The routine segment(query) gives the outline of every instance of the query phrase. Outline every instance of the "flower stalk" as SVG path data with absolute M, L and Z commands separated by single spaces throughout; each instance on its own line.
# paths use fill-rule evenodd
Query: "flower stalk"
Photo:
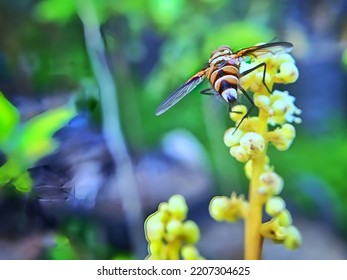
M 241 72 L 251 68 L 260 63 L 265 62 L 267 66 L 267 70 L 265 74 L 265 87 L 263 78 L 264 74 L 261 69 L 252 72 L 241 80 L 241 86 L 253 94 L 254 103 L 258 110 L 258 115 L 243 120 L 243 116 L 248 111 L 244 105 L 236 105 L 232 111 L 244 113 L 242 114 L 230 113 L 230 117 L 235 123 L 235 127 L 230 128 L 225 132 L 224 139 L 225 144 L 230 148 L 230 154 L 239 162 L 245 163 L 245 172 L 250 181 L 249 186 L 248 201 L 243 199 L 243 203 L 234 204 L 241 208 L 232 213 L 245 213 L 241 216 L 230 217 L 230 213 L 219 210 L 217 217 L 216 205 L 213 198 L 210 204 L 210 214 L 216 220 L 233 222 L 243 217 L 245 223 L 245 245 L 244 258 L 250 260 L 262 259 L 263 238 L 270 238 L 276 243 L 282 243 L 289 249 L 294 249 L 301 244 L 300 232 L 292 224 L 291 216 L 285 205 L 284 200 L 277 195 L 283 190 L 283 180 L 274 170 L 274 166 L 270 166 L 270 160 L 267 154 L 269 143 L 280 151 L 285 151 L 290 147 L 295 137 L 295 129 L 291 122 L 300 123 L 301 119 L 295 115 L 302 113 L 294 104 L 295 98 L 289 95 L 288 92 L 275 90 L 269 93 L 275 83 L 291 83 L 296 81 L 298 74 L 294 59 L 288 54 L 282 54 L 257 60 L 250 64 L 245 63 L 241 64 Z M 264 208 L 271 220 L 263 223 L 263 212 Z M 220 218 L 228 215 L 228 219 Z

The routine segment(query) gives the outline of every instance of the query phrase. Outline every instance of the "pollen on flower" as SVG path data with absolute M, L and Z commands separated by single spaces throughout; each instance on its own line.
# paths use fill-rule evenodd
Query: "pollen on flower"
M 248 161 L 250 157 L 249 153 L 247 152 L 246 147 L 238 145 L 239 146 L 234 146 L 230 147 L 230 155 L 234 157 L 237 161 L 242 162 L 242 163 Z
M 253 132 L 247 132 L 240 140 L 240 146 L 243 147 L 250 156 L 254 156 L 258 154 L 259 154 L 260 151 L 263 151 L 265 146 L 264 139 L 260 134 Z
M 273 196 L 273 195 L 277 195 L 282 191 L 284 183 L 283 179 L 276 173 L 273 171 L 268 171 L 261 174 L 259 180 L 260 180 L 260 184 L 258 189 L 258 193 L 267 198 Z
M 164 232 L 165 228 L 164 227 L 164 223 L 162 223 L 162 221 L 155 216 L 151 216 L 151 217 L 147 222 L 147 238 L 153 241 L 158 240 L 159 240 L 164 236 Z

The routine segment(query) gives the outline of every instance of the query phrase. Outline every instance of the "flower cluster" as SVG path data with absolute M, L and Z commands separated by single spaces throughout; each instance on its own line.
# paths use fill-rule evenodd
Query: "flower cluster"
M 301 235 L 297 228 L 292 225 L 292 218 L 290 212 L 286 209 L 286 205 L 284 201 L 281 197 L 275 196 L 268 200 L 265 206 L 265 210 L 268 215 L 272 217 L 271 220 L 261 225 L 260 231 L 263 237 L 271 239 L 277 243 L 283 243 L 286 248 L 291 249 L 295 249 L 301 245 L 302 240 Z
M 200 232 L 196 223 L 190 220 L 185 220 L 188 212 L 188 208 L 184 198 L 180 195 L 174 195 L 167 201 L 160 204 L 157 211 L 148 217 L 145 223 L 145 228 L 146 238 L 149 244 L 148 247 L 149 254 L 147 259 L 160 260 L 176 260 L 181 259 L 190 260 L 203 259 L 195 245 L 198 241 L 200 237 Z
M 235 222 L 239 220 L 240 218 L 244 218 L 248 208 L 248 204 L 245 200 L 244 195 L 237 196 L 236 193 L 232 193 L 231 197 L 221 196 L 217 196 L 212 199 L 210 203 L 209 210 L 212 217 L 217 221 L 222 221 Z
M 267 154 L 267 149 L 270 144 L 280 151 L 285 151 L 290 147 L 296 135 L 295 127 L 291 123 L 300 124 L 301 120 L 298 116 L 302 112 L 294 104 L 295 98 L 286 91 L 275 90 L 270 93 L 274 84 L 279 83 L 285 84 L 295 82 L 298 77 L 298 70 L 292 57 L 288 54 L 271 55 L 263 56 L 251 63 L 241 63 L 241 72 L 253 68 L 261 63 L 266 63 L 266 72 L 264 67 L 260 67 L 241 78 L 241 86 L 247 91 L 253 93 L 254 105 L 259 109 L 259 115 L 246 118 L 247 108 L 243 105 L 235 105 L 229 117 L 235 122 L 235 126 L 228 129 L 224 135 L 224 143 L 229 149 L 230 155 L 240 162 L 245 163 L 245 172 L 250 181 L 249 200 L 245 200 L 243 196 L 238 196 L 233 193 L 230 198 L 224 197 L 214 197 L 210 204 L 210 214 L 215 220 L 233 222 L 241 218 L 245 219 L 246 234 L 245 247 L 245 257 L 252 259 L 261 255 L 253 252 L 262 249 L 254 247 L 261 246 L 261 236 L 272 239 L 275 243 L 283 243 L 288 249 L 293 249 L 301 245 L 301 236 L 297 228 L 292 225 L 292 219 L 284 201 L 279 195 L 283 189 L 284 179 L 274 171 L 274 167 L 270 165 L 270 160 Z M 262 207 L 272 219 L 268 222 L 262 223 Z M 256 237 L 256 241 L 250 239 Z
M 276 128 L 265 133 L 259 133 L 259 128 L 264 121 L 257 116 L 243 119 L 248 109 L 243 105 L 236 105 L 230 115 L 231 119 L 236 122 L 236 126 L 229 129 L 225 132 L 224 138 L 224 142 L 230 149 L 230 154 L 241 162 L 246 162 L 265 150 L 268 141 L 271 143 L 279 150 L 283 151 L 288 149 L 292 143 L 296 133 L 295 128 L 291 123 L 300 123 L 301 119 L 297 116 L 302 112 L 294 104 L 295 98 L 286 91 L 281 91 L 275 90 L 270 94 L 267 88 L 272 88 L 274 83 L 286 83 L 295 82 L 298 77 L 298 71 L 295 65 L 294 60 L 289 54 L 280 54 L 282 55 L 270 56 L 249 64 L 245 63 L 240 64 L 242 71 L 252 68 L 257 64 L 264 62 L 266 63 L 266 72 L 264 82 L 263 81 L 264 69 L 260 67 L 242 78 L 241 83 L 244 89 L 251 91 L 254 95 L 254 103 L 266 118 L 266 126 L 269 125 Z M 243 123 L 239 124 L 240 120 Z

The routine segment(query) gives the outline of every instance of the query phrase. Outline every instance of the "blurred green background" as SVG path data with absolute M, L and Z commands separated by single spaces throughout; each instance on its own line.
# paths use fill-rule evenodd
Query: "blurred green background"
M 248 183 L 243 171 L 243 165 L 231 158 L 223 142 L 224 131 L 233 125 L 227 115 L 227 106 L 215 98 L 198 94 L 208 83 L 203 84 L 173 108 L 159 118 L 154 115 L 157 106 L 174 90 L 205 65 L 212 50 L 221 45 L 230 45 L 234 50 L 267 41 L 288 41 L 294 44 L 293 54 L 301 75 L 295 84 L 278 87 L 296 97 L 296 104 L 302 111 L 303 124 L 297 125 L 297 136 L 289 152 L 280 152 L 270 147 L 269 151 L 272 164 L 285 181 L 283 195 L 296 224 L 303 234 L 303 247 L 295 252 L 265 242 L 264 259 L 347 259 L 347 187 L 345 177 L 347 173 L 347 132 L 346 128 L 347 82 L 347 3 L 343 1 L 303 1 L 247 0 L 243 1 L 211 0 L 132 0 L 128 1 L 114 0 L 26 0 L 16 1 L 0 0 L 0 90 L 16 109 L 4 109 L 0 112 L 3 122 L 17 110 L 20 118 L 13 133 L 2 142 L 0 164 L 4 165 L 11 158 L 16 159 L 14 177 L 28 170 L 32 179 L 32 190 L 27 181 L 19 187 L 18 182 L 8 181 L 0 187 L 0 259 L 104 259 L 145 258 L 146 252 L 143 224 L 145 217 L 156 210 L 157 205 L 175 193 L 181 193 L 187 198 L 191 217 L 199 224 L 202 237 L 199 249 L 206 258 L 242 258 L 243 225 L 223 225 L 212 221 L 207 212 L 208 204 L 213 195 L 247 192 Z M 37 136 L 28 138 L 26 128 L 34 116 L 50 121 L 36 122 L 30 133 Z M 55 112 L 56 107 L 69 111 L 64 119 Z M 16 140 L 22 143 L 19 150 Z

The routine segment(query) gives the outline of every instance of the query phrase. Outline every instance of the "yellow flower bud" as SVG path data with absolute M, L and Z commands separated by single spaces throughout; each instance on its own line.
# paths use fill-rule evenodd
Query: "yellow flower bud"
M 235 105 L 232 110 L 233 111 L 229 113 L 231 119 L 235 122 L 236 122 L 242 119 L 247 112 L 248 110 L 246 106 L 244 105 Z
M 286 205 L 283 199 L 282 198 L 277 196 L 278 197 L 273 197 L 268 200 L 265 207 L 265 210 L 267 214 L 273 217 L 280 213 L 282 211 L 286 208 Z
M 286 62 L 280 65 L 280 72 L 275 75 L 274 78 L 276 82 L 281 83 L 291 83 L 295 82 L 298 78 L 299 74 L 298 70 L 295 64 L 290 62 Z
M 181 250 L 181 253 L 184 260 L 198 260 L 203 258 L 200 255 L 198 250 L 195 246 L 191 245 L 184 245 Z
M 163 223 L 158 219 L 155 217 L 155 213 L 154 215 L 149 217 L 146 222 L 146 233 L 148 240 L 153 241 L 162 239 L 164 235 L 165 227 Z
M 290 124 L 287 123 L 282 126 L 282 130 L 283 136 L 284 137 L 290 140 L 294 139 L 296 135 L 296 131 L 294 126 Z
M 284 53 L 279 55 L 273 56 L 273 60 L 274 59 L 276 64 L 279 65 L 283 64 L 284 63 L 295 63 L 295 61 L 291 55 L 287 53 Z
M 285 209 L 281 211 L 276 217 L 278 220 L 280 225 L 286 227 L 292 225 L 292 217 L 290 213 L 287 209 Z
M 187 221 L 183 222 L 186 216 L 188 209 L 184 197 L 180 195 L 173 195 L 168 201 L 160 204 L 158 208 L 158 211 L 148 217 L 145 223 L 145 233 L 148 244 L 148 253 L 149 251 L 148 259 L 157 259 L 176 260 L 180 258 L 180 253 L 181 249 L 184 244 L 194 244 L 200 239 L 200 232 L 196 223 L 192 221 Z M 203 259 L 200 255 L 198 259 Z
M 294 138 L 295 138 L 295 127 L 289 124 L 285 124 L 282 128 L 276 128 L 275 130 L 268 132 L 268 139 L 278 150 L 283 151 L 288 149 L 292 143 Z
M 270 98 L 268 96 L 262 95 L 258 95 L 254 98 L 254 102 L 256 106 L 260 109 L 267 111 L 269 111 L 270 107 Z
M 230 128 L 225 132 L 224 137 L 224 141 L 225 145 L 229 147 L 233 146 L 238 145 L 243 134 L 244 133 L 240 130 L 239 129 L 235 131 L 236 128 L 232 127 L 234 128 Z
M 277 242 L 279 241 L 283 242 L 283 239 L 284 241 L 287 235 L 287 229 L 285 227 L 279 226 L 274 232 L 274 237 L 273 241 Z
M 172 235 L 176 237 L 180 235 L 182 232 L 182 222 L 177 220 L 170 220 L 166 226 L 167 233 Z
M 158 256 L 160 255 L 160 251 L 162 250 L 163 243 L 160 241 L 151 241 L 149 245 L 149 251 L 150 251 L 152 256 Z
M 200 238 L 200 232 L 199 228 L 196 223 L 190 220 L 189 220 L 185 222 L 184 221 L 182 231 L 185 238 L 185 241 L 190 244 L 195 244 Z
M 217 221 L 221 221 L 225 220 L 225 214 L 229 206 L 229 200 L 227 197 L 223 196 L 215 196 L 211 201 L 209 206 L 209 210 L 211 217 Z
M 246 212 L 248 209 L 248 204 L 245 200 L 243 195 L 237 196 L 236 193 L 232 193 L 231 197 L 229 198 L 222 196 L 217 196 L 212 199 L 209 206 L 209 211 L 211 216 L 217 221 L 225 221 L 234 222 L 241 218 L 245 216 Z
M 257 117 L 249 117 L 245 119 L 244 120 L 240 126 L 239 129 L 240 129 L 245 132 L 252 132 L 256 131 L 257 128 L 259 124 L 259 118 Z
M 269 94 L 269 93 L 265 86 L 263 82 L 263 78 L 264 74 L 262 70 L 260 71 L 258 71 L 253 77 L 253 79 L 251 83 L 250 84 L 250 89 L 251 91 L 256 93 L 260 92 L 265 94 Z M 267 72 L 265 74 L 265 78 L 264 80 L 266 85 L 271 89 L 273 83 L 271 75 Z
M 166 247 L 164 252 L 166 253 L 166 258 L 164 259 L 173 260 L 177 260 L 181 257 L 180 256 L 179 252 L 180 254 L 181 241 L 177 239 L 175 240 L 170 240 L 170 242 L 164 247 Z
M 247 132 L 240 140 L 240 146 L 245 148 L 246 152 L 251 156 L 257 155 L 260 151 L 263 151 L 265 146 L 263 137 L 261 135 L 254 132 Z
M 230 148 L 230 155 L 234 157 L 235 157 L 236 160 L 240 162 L 246 162 L 249 158 L 249 154 L 244 146 L 234 146 Z
M 188 211 L 188 208 L 185 201 L 184 197 L 181 195 L 173 195 L 168 201 L 168 209 L 172 214 L 172 216 L 179 220 L 184 220 Z
M 300 233 L 298 229 L 294 226 L 289 226 L 287 229 L 287 235 L 284 241 L 284 244 L 286 248 L 292 250 L 297 248 L 301 245 L 302 241 L 302 238 Z
M 259 180 L 260 178 L 260 183 L 259 187 L 258 192 L 259 193 L 267 197 L 279 194 L 282 191 L 284 183 L 282 178 L 276 173 L 272 171 L 268 171 L 261 174 Z

